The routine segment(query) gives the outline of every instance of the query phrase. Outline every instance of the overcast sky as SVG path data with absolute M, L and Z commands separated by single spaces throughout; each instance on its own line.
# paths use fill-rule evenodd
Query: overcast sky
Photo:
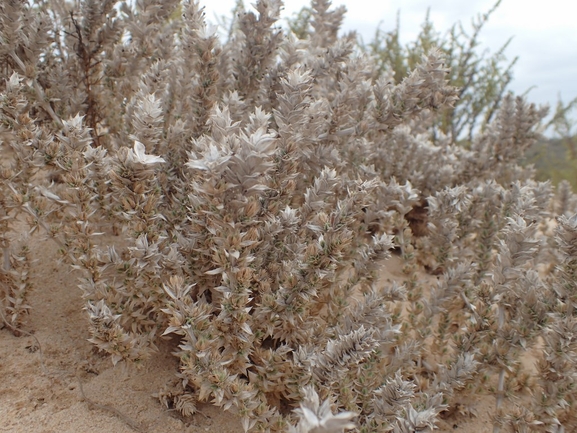
M 514 80 L 510 88 L 519 94 L 534 86 L 529 95 L 529 100 L 541 104 L 547 103 L 554 106 L 560 94 L 565 103 L 577 96 L 577 0 L 504 0 L 488 22 L 481 35 L 482 48 L 495 52 L 512 36 L 512 41 L 506 52 L 507 58 L 512 59 L 516 56 L 520 58 L 514 69 Z M 431 19 L 436 29 L 444 33 L 454 22 L 461 21 L 469 30 L 471 18 L 490 9 L 495 2 L 490 0 L 333 0 L 333 6 L 345 5 L 347 9 L 343 30 L 357 30 L 367 42 L 371 39 L 380 21 L 384 30 L 392 30 L 395 26 L 397 10 L 401 12 L 401 39 L 406 42 L 414 40 L 425 17 L 427 8 L 431 8 Z M 228 16 L 236 0 L 200 0 L 201 5 L 206 6 L 207 18 L 214 22 L 215 14 Z M 286 0 L 283 16 L 287 17 L 309 3 L 305 0 Z M 247 6 L 256 0 L 245 0 Z

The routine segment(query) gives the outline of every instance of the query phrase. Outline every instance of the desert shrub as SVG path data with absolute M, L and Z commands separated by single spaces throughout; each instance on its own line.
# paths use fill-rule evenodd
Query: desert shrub
M 277 26 L 281 2 L 258 0 L 255 12 L 240 12 L 226 41 L 220 42 L 196 2 L 142 0 L 134 4 L 89 0 L 77 3 L 8 1 L 0 5 L 0 134 L 5 160 L 2 170 L 3 321 L 13 331 L 24 325 L 29 261 L 26 246 L 14 236 L 25 225 L 55 240 L 63 261 L 80 272 L 92 342 L 116 363 L 144 364 L 162 338 L 173 338 L 180 364 L 175 383 L 158 393 L 162 403 L 193 415 L 198 401 L 209 401 L 240 414 L 247 431 L 422 431 L 434 427 L 440 413 L 456 406 L 461 394 L 488 391 L 496 396 L 495 428 L 567 430 L 575 427 L 573 382 L 576 374 L 573 345 L 574 196 L 566 184 L 555 192 L 549 183 L 532 180 L 532 172 L 517 163 L 537 137 L 544 110 L 509 94 L 467 147 L 459 146 L 456 134 L 433 128 L 438 113 L 456 106 L 460 90 L 447 82 L 451 72 L 441 49 L 424 50 L 405 75 L 393 82 L 373 56 L 358 52 L 353 35 L 338 36 L 344 9 L 331 10 L 329 1 L 313 0 L 310 12 L 312 31 L 301 39 Z M 389 282 L 379 276 L 393 254 L 403 265 L 403 277 Z M 531 350 L 540 350 L 539 377 L 523 369 L 519 360 Z M 532 386 L 534 402 L 511 398 Z M 558 228 L 552 234 L 549 225 L 559 215 Z
M 496 52 L 490 53 L 488 49 L 481 50 L 480 38 L 484 27 L 502 1 L 498 0 L 488 11 L 473 18 L 470 29 L 460 22 L 455 23 L 445 34 L 436 30 L 427 10 L 421 29 L 415 40 L 405 44 L 401 43 L 401 13 L 397 15 L 396 27 L 389 31 L 383 31 L 381 24 L 376 30 L 373 39 L 367 42 L 359 40 L 359 48 L 373 59 L 376 65 L 375 73 L 378 77 L 383 76 L 395 83 L 401 82 L 418 64 L 422 55 L 434 48 L 438 49 L 444 54 L 444 63 L 448 70 L 446 78 L 449 84 L 456 87 L 458 99 L 449 107 L 438 107 L 432 114 L 434 118 L 429 126 L 434 141 L 438 134 L 449 135 L 452 141 L 467 146 L 473 139 L 474 134 L 489 124 L 508 91 L 513 75 L 513 68 L 518 58 L 508 60 L 505 53 L 510 41 L 506 41 Z M 289 28 L 303 39 L 313 32 L 310 7 L 305 7 L 289 20 Z

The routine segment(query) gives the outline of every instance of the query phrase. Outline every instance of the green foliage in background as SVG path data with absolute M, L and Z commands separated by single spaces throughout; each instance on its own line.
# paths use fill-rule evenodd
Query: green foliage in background
M 577 106 L 577 97 L 565 105 L 560 98 L 552 118 L 546 126 L 553 134 L 553 138 L 544 138 L 533 145 L 529 150 L 526 156 L 526 162 L 534 165 L 536 169 L 536 179 L 543 180 L 551 179 L 556 186 L 561 180 L 567 180 L 571 185 L 574 191 L 577 187 L 577 132 L 575 128 L 577 122 L 572 114 Z
M 565 139 L 554 138 L 548 139 L 544 138 L 536 143 L 528 150 L 525 159 L 525 163 L 534 165 L 536 172 L 535 178 L 540 181 L 544 181 L 549 179 L 556 185 L 563 180 L 569 181 L 574 191 L 577 186 L 577 167 L 575 160 L 571 159 L 566 147 L 566 140 L 574 141 L 576 137 L 569 137 Z
M 361 47 L 378 58 L 382 73 L 387 73 L 390 64 L 393 68 L 394 78 L 396 83 L 415 67 L 417 61 L 424 53 L 435 47 L 439 48 L 445 54 L 449 75 L 449 84 L 459 88 L 459 100 L 454 107 L 440 111 L 433 127 L 439 132 L 450 136 L 455 140 L 472 141 L 473 133 L 479 128 L 483 129 L 493 117 L 512 79 L 512 69 L 517 60 L 508 61 L 504 54 L 510 40 L 505 43 L 498 51 L 492 54 L 479 50 L 480 43 L 479 38 L 482 29 L 500 3 L 499 0 L 487 13 L 479 15 L 471 21 L 471 29 L 467 30 L 460 22 L 454 24 L 446 34 L 442 34 L 435 30 L 428 11 L 416 40 L 405 45 L 400 42 L 400 18 L 392 32 L 385 32 L 378 28 L 372 41 Z

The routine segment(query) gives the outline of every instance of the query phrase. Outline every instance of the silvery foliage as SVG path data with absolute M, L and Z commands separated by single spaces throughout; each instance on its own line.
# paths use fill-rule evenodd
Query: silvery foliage
M 413 432 L 434 429 L 440 413 L 458 405 L 459 398 L 478 391 L 495 394 L 495 428 L 567 430 L 576 427 L 575 362 L 575 197 L 565 183 L 557 188 L 532 180 L 532 171 L 516 163 L 537 136 L 544 111 L 513 95 L 504 96 L 495 115 L 464 147 L 434 129 L 434 114 L 454 105 L 459 91 L 448 84 L 443 54 L 434 48 L 423 55 L 413 69 L 396 84 L 372 57 L 358 53 L 353 35 L 338 36 L 344 12 L 324 0 L 312 1 L 312 35 L 301 40 L 277 27 L 281 5 L 279 0 L 259 0 L 253 12 L 238 11 L 227 40 L 221 40 L 205 22 L 198 2 L 143 0 L 133 4 L 87 0 L 75 3 L 45 2 L 36 7 L 16 0 L 0 3 L 0 141 L 5 158 L 1 172 L 2 321 L 15 333 L 25 322 L 31 270 L 27 237 L 15 237 L 16 221 L 27 222 L 31 236 L 40 231 L 55 241 L 64 263 L 83 274 L 78 285 L 84 297 L 91 342 L 117 362 L 144 365 L 167 335 L 177 340 L 178 380 L 158 396 L 161 403 L 192 416 L 199 402 L 209 402 L 238 413 L 246 431 L 339 432 L 344 430 Z M 530 386 L 519 359 L 533 349 L 539 351 L 533 403 L 505 398 Z

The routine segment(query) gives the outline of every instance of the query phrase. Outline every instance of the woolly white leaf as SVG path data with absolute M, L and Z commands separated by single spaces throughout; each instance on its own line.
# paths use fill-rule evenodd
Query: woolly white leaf
M 139 163 L 149 165 L 147 164 L 162 163 L 166 161 L 161 157 L 153 155 L 148 155 L 144 152 L 146 151 L 144 144 L 136 140 L 135 141 L 134 146 L 131 150 L 128 156 L 131 161 Z

